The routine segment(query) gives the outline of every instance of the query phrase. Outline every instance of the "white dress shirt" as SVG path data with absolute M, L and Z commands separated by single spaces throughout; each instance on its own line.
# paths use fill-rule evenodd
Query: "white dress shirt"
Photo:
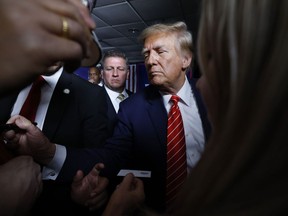
M 118 92 L 113 91 L 106 86 L 104 85 L 105 88 L 109 96 L 114 108 L 116 112 L 117 113 L 118 113 L 119 107 L 120 102 L 121 102 L 119 98 L 117 98 L 120 93 Z M 129 96 L 125 89 L 124 88 L 123 92 L 121 92 L 125 97 L 125 99 Z
M 63 71 L 63 66 L 57 72 L 50 76 L 43 76 L 46 82 L 46 83 L 41 89 L 41 97 L 40 101 L 39 106 L 36 113 L 35 122 L 37 122 L 37 127 L 42 130 L 44 123 L 49 104 L 53 93 L 57 83 Z M 47 167 L 43 167 L 42 172 L 42 179 L 50 179 L 55 180 L 62 167 L 66 157 L 66 148 L 60 145 L 56 145 L 56 152 L 53 159 Z M 21 90 L 13 107 L 11 115 L 19 114 L 22 107 L 27 97 L 32 86 L 32 83 L 30 85 Z
M 180 98 L 178 105 L 182 116 L 185 134 L 187 164 L 188 171 L 189 173 L 199 160 L 203 152 L 205 143 L 205 139 L 201 120 L 196 102 L 190 85 L 187 79 L 185 77 L 185 83 L 177 94 Z M 164 93 L 160 92 L 163 98 L 163 102 L 168 114 L 170 109 L 173 103 L 169 101 L 172 95 L 162 94 Z

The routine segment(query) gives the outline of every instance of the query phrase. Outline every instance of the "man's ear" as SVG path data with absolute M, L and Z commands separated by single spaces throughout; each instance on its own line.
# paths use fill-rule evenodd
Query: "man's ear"
M 182 60 L 182 67 L 183 69 L 187 69 L 191 64 L 192 60 L 192 55 L 184 54 Z
M 126 80 L 130 79 L 129 78 L 130 71 L 131 70 L 127 69 Z

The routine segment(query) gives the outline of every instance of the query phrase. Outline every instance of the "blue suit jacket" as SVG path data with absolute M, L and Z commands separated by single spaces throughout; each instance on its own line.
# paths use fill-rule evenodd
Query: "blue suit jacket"
M 115 127 L 114 133 L 112 137 L 106 141 L 105 147 L 100 150 L 93 150 L 75 151 L 75 149 L 68 149 L 67 157 L 64 166 L 58 179 L 64 180 L 71 178 L 71 171 L 78 169 L 83 169 L 87 174 L 90 170 L 96 162 L 105 162 L 105 170 L 101 173 L 114 181 L 119 170 L 125 168 L 143 170 L 148 170 L 152 172 L 152 176 L 149 180 L 143 178 L 144 182 L 146 197 L 146 201 L 147 205 L 161 212 L 165 210 L 166 152 L 166 143 L 167 113 L 162 101 L 162 97 L 159 92 L 154 86 L 150 85 L 140 92 L 134 94 L 120 104 L 120 108 L 118 114 L 118 121 Z M 205 110 L 198 92 L 195 88 L 195 83 L 191 84 L 199 110 L 206 138 L 210 132 L 210 126 L 207 120 Z

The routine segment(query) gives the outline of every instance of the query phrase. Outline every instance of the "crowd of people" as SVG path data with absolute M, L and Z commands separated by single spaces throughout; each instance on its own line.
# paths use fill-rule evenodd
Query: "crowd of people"
M 43 186 L 39 164 L 51 169 L 55 175 L 54 183 L 71 183 L 71 199 L 79 205 L 89 209 L 92 215 L 194 215 L 286 215 L 288 211 L 286 203 L 287 197 L 287 136 L 288 66 L 285 59 L 288 51 L 287 29 L 288 19 L 286 12 L 288 1 L 226 0 L 220 1 L 210 0 L 203 0 L 196 54 L 192 52 L 192 37 L 184 22 L 177 22 L 170 24 L 155 24 L 148 27 L 140 34 L 140 41 L 143 46 L 143 55 L 150 85 L 140 92 L 135 93 L 120 103 L 113 135 L 99 148 L 74 148 L 63 140 L 56 143 L 25 117 L 13 114 L 7 122 L 18 126 L 21 130 L 10 130 L 2 132 L 2 138 L 10 150 L 19 155 L 0 166 L 0 179 L 1 189 L 0 208 L 3 215 L 24 215 L 29 213 L 42 191 Z M 0 25 L 6 25 L 9 20 L 9 27 L 17 25 L 12 13 L 4 13 L 4 9 L 9 10 L 15 9 L 30 21 L 32 11 L 62 18 L 62 26 L 71 19 L 77 24 L 69 26 L 69 37 L 59 30 L 60 21 L 43 19 L 35 20 L 24 32 L 23 38 L 39 38 L 34 46 L 44 51 L 34 59 L 25 55 L 18 58 L 19 53 L 37 52 L 18 38 L 14 38 L 17 50 L 10 48 L 6 56 L 0 55 L 0 61 L 3 68 L 0 75 L 1 97 L 13 89 L 20 89 L 33 80 L 38 75 L 45 72 L 45 68 L 60 59 L 78 61 L 89 55 L 89 44 L 83 42 L 91 39 L 90 34 L 77 34 L 76 31 L 89 31 L 95 27 L 86 8 L 76 0 L 63 1 L 59 0 L 44 2 L 39 0 L 23 1 L 0 0 L 1 16 L 5 17 Z M 169 98 L 174 95 L 181 97 L 178 103 L 183 122 L 186 147 L 187 179 L 179 189 L 176 199 L 167 205 L 166 183 L 167 173 L 167 136 L 168 114 L 172 104 Z M 202 75 L 196 83 L 186 77 L 186 70 L 190 67 L 193 56 L 197 54 Z M 120 169 L 151 171 L 151 178 L 139 178 L 130 173 L 121 180 L 116 176 Z M 62 42 L 58 49 L 49 52 L 51 48 L 44 46 L 41 42 L 44 36 L 48 37 L 56 44 Z M 65 9 L 67 18 L 64 23 L 61 10 L 53 10 L 52 3 L 60 5 L 66 4 L 70 6 Z M 102 67 L 118 72 L 119 67 L 105 61 Z M 9 34 L 13 35 L 15 28 L 9 28 L 7 32 L 0 32 L 0 38 L 5 38 Z M 17 68 L 9 67 L 12 58 L 20 62 Z M 75 47 L 67 52 L 63 43 Z M 0 42 L 0 48 L 7 51 L 7 45 Z M 17 82 L 11 79 L 19 74 Z M 63 146 L 65 154 L 58 152 Z M 42 27 L 49 24 L 51 30 Z M 58 170 L 50 164 L 57 164 Z M 33 36 L 28 30 L 35 32 Z

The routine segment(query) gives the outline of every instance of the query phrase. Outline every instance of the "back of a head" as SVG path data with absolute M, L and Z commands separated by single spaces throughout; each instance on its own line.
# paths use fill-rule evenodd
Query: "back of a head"
M 221 115 L 222 119 L 215 130 L 198 165 L 191 174 L 189 181 L 181 197 L 186 197 L 179 205 L 184 208 L 176 215 L 185 215 L 188 211 L 199 215 L 212 213 L 223 215 L 228 213 L 232 215 L 278 215 L 283 212 L 287 213 L 286 202 L 288 198 L 287 187 L 288 177 L 287 173 L 288 165 L 288 160 L 286 155 L 288 151 L 288 84 L 288 63 L 287 59 L 288 51 L 288 16 L 287 12 L 288 1 L 262 0 L 224 0 L 220 1 L 210 0 L 203 0 L 198 46 L 200 65 L 208 80 L 211 75 L 205 65 L 211 56 L 215 62 L 215 70 L 218 80 L 214 85 L 221 96 L 219 102 L 223 107 Z

